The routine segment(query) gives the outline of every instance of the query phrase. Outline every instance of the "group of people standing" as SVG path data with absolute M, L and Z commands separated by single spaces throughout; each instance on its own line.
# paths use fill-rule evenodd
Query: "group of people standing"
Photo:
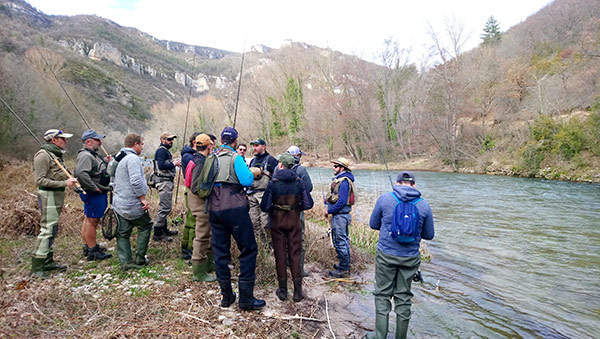
M 96 228 L 108 205 L 107 193 L 113 191 L 112 206 L 117 215 L 118 225 L 116 231 L 117 254 L 122 270 L 135 269 L 149 264 L 146 254 L 153 227 L 153 241 L 171 241 L 177 230 L 168 230 L 167 218 L 171 211 L 176 168 L 180 166 L 184 176 L 186 213 L 182 242 L 182 258 L 191 260 L 194 281 L 218 281 L 222 296 L 221 307 L 229 307 L 237 298 L 232 288 L 230 268 L 232 236 L 239 250 L 238 305 L 242 310 L 256 310 L 265 307 L 265 301 L 254 297 L 256 259 L 258 250 L 257 237 L 262 247 L 273 249 L 278 283 L 276 294 L 280 300 L 287 300 L 287 267 L 290 267 L 294 290 L 293 301 L 303 300 L 302 278 L 308 275 L 304 269 L 305 248 L 304 243 L 305 222 L 304 211 L 312 208 L 314 204 L 311 193 L 313 186 L 307 171 L 299 162 L 303 152 L 295 145 L 276 158 L 268 153 L 263 138 L 252 142 L 254 156 L 248 165 L 245 160 L 246 144 L 238 144 L 238 131 L 228 126 L 221 131 L 219 147 L 215 135 L 195 132 L 182 151 L 182 159 L 173 159 L 170 149 L 177 135 L 164 132 L 160 138 L 161 143 L 155 154 L 152 182 L 159 192 L 160 201 L 154 223 L 148 212 L 149 206 L 146 196 L 149 188 L 140 157 L 144 146 L 144 139 L 138 134 L 127 134 L 123 147 L 114 157 L 98 155 L 104 136 L 92 130 L 85 131 L 81 138 L 83 146 L 79 152 L 73 178 L 65 174 L 62 156 L 67 140 L 73 136 L 60 130 L 48 130 L 44 136 L 46 142 L 34 157 L 34 169 L 41 211 L 40 232 L 33 257 L 31 271 L 35 275 L 46 279 L 49 271 L 67 269 L 54 261 L 52 247 L 64 199 L 65 188 L 80 185 L 85 217 L 82 227 L 83 251 L 88 260 L 102 260 L 112 257 L 96 241 Z M 386 337 L 391 297 L 396 305 L 397 322 L 396 335 L 405 336 L 410 316 L 410 284 L 420 264 L 419 241 L 433 238 L 433 220 L 429 206 L 421 197 L 412 174 L 405 172 L 398 177 L 392 196 L 384 195 L 379 198 L 371 216 L 370 227 L 380 231 L 376 263 L 376 296 L 377 326 L 376 337 Z M 352 207 L 356 200 L 355 180 L 347 158 L 332 160 L 334 174 L 329 193 L 324 199 L 326 217 L 330 216 L 332 240 L 339 261 L 328 274 L 341 279 L 350 275 L 350 247 L 348 234 Z M 390 229 L 396 204 L 416 199 L 419 233 L 409 244 L 390 240 Z M 138 227 L 136 254 L 132 255 L 130 240 L 133 227 Z M 207 177 L 212 180 L 207 191 Z

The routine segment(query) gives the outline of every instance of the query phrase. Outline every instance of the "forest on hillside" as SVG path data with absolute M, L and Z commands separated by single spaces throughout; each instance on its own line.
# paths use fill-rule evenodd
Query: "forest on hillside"
M 379 65 L 334 51 L 296 42 L 280 48 L 246 52 L 237 124 L 244 142 L 262 136 L 277 151 L 292 143 L 300 145 L 310 156 L 327 159 L 338 156 L 349 156 L 356 162 L 382 162 L 384 157 L 395 163 L 418 158 L 433 159 L 431 169 L 465 170 L 572 180 L 600 181 L 600 87 L 600 5 L 597 1 L 557 0 L 505 32 L 492 16 L 482 31 L 481 44 L 475 49 L 464 51 L 467 34 L 459 22 L 449 20 L 441 31 L 430 28 L 431 57 L 418 64 L 410 63 L 410 49 L 391 39 L 385 42 Z M 14 41 L 22 32 L 1 33 L 0 91 L 38 132 L 50 121 L 57 121 L 64 129 L 81 130 L 82 125 L 37 55 L 44 52 L 53 61 L 59 76 L 94 122 L 114 140 L 115 148 L 126 131 L 141 132 L 153 141 L 165 128 L 183 136 L 188 93 L 192 94 L 189 111 L 191 119 L 187 130 L 202 130 L 214 133 L 233 122 L 240 55 L 223 53 L 214 58 L 202 58 L 187 49 L 164 51 L 164 45 L 134 29 L 124 28 L 97 17 L 72 17 L 87 29 L 76 30 L 67 17 L 43 27 L 35 22 L 21 25 L 22 21 L 3 5 L 0 15 L 11 16 L 14 29 L 22 28 L 37 35 L 26 43 Z M 95 60 L 88 55 L 77 55 L 57 42 L 68 38 L 76 43 L 102 41 L 164 76 L 135 73 L 106 59 Z M 0 149 L 11 150 L 10 140 L 21 139 L 29 149 L 35 145 L 20 133 L 3 133 L 0 137 Z M 3 106 L 0 110 L 0 125 L 3 131 L 20 129 Z M 198 91 L 197 82 L 207 78 L 206 90 Z M 183 86 L 175 81 L 183 73 Z

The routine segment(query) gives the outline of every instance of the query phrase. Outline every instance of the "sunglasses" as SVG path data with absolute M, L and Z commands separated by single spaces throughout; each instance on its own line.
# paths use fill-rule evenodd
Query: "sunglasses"
M 166 138 L 167 141 L 172 141 L 175 139 L 173 138 Z
M 339 168 L 343 166 L 337 165 L 333 165 L 333 168 Z
M 246 148 L 239 148 L 238 150 L 243 152 L 246 151 Z

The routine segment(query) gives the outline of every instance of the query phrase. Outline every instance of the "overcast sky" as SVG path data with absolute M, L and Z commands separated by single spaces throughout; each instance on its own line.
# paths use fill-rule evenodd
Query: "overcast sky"
M 279 0 L 213 0 L 209 1 L 153 0 L 28 0 L 32 5 L 46 14 L 66 15 L 93 14 L 110 19 L 121 25 L 137 28 L 158 38 L 239 52 L 257 43 L 278 48 L 284 40 L 291 39 L 356 55 L 367 60 L 378 62 L 386 38 L 396 39 L 404 49 L 412 49 L 412 60 L 421 60 L 426 55 L 430 41 L 428 30 L 429 23 L 437 31 L 442 31 L 445 21 L 454 20 L 462 24 L 470 37 L 465 45 L 467 50 L 480 43 L 480 35 L 487 19 L 493 14 L 503 31 L 520 22 L 548 4 L 551 0 L 427 0 L 423 1 L 383 0 L 354 1 L 314 0 L 293 1 Z

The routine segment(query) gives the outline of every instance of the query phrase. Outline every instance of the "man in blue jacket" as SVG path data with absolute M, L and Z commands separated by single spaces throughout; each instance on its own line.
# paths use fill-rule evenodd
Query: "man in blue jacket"
M 161 135 L 160 140 L 161 144 L 155 153 L 155 165 L 156 185 L 160 199 L 154 227 L 154 232 L 153 241 L 172 241 L 171 236 L 178 234 L 177 230 L 172 231 L 167 228 L 167 218 L 172 209 L 172 198 L 174 187 L 174 180 L 176 173 L 176 167 L 181 166 L 181 159 L 173 159 L 169 149 L 172 148 L 174 140 L 177 136 L 170 133 L 166 132 Z
M 396 314 L 396 327 L 395 338 L 406 338 L 411 312 L 411 283 L 416 275 L 420 264 L 420 256 L 419 249 L 421 239 L 431 240 L 434 236 L 434 224 L 432 212 L 428 203 L 421 198 L 421 194 L 415 187 L 415 179 L 413 174 L 409 172 L 403 172 L 398 175 L 394 188 L 394 192 L 381 195 L 378 199 L 372 212 L 369 225 L 373 229 L 380 231 L 376 257 L 375 289 L 376 331 L 368 334 L 367 338 L 387 338 L 389 314 L 391 310 L 390 298 L 394 298 L 394 310 Z M 400 242 L 391 237 L 391 228 L 396 206 L 400 201 L 413 203 L 418 211 L 418 219 L 416 219 L 416 230 L 414 240 L 409 242 Z
M 255 279 L 256 258 L 258 249 L 249 212 L 249 202 L 243 187 L 250 187 L 253 182 L 253 175 L 250 171 L 244 159 L 236 153 L 235 149 L 237 144 L 238 133 L 233 127 L 225 127 L 221 134 L 222 145 L 217 149 L 215 154 L 218 168 L 213 188 L 208 198 L 209 221 L 211 226 L 211 247 L 213 251 L 216 275 L 221 289 L 222 298 L 221 307 L 229 307 L 235 300 L 236 296 L 232 290 L 229 265 L 231 258 L 231 236 L 235 241 L 240 252 L 239 259 L 239 277 L 238 281 L 239 293 L 239 307 L 243 310 L 257 310 L 263 308 L 266 304 L 264 300 L 256 299 L 253 294 Z
M 326 198 L 326 206 L 325 217 L 331 216 L 331 227 L 332 241 L 340 264 L 334 265 L 334 270 L 329 272 L 329 275 L 338 278 L 348 277 L 350 270 L 350 249 L 348 233 L 348 229 L 351 221 L 351 217 L 350 213 L 355 200 L 354 177 L 349 167 L 350 161 L 342 157 L 332 161 L 335 176 L 330 187 L 330 192 Z

